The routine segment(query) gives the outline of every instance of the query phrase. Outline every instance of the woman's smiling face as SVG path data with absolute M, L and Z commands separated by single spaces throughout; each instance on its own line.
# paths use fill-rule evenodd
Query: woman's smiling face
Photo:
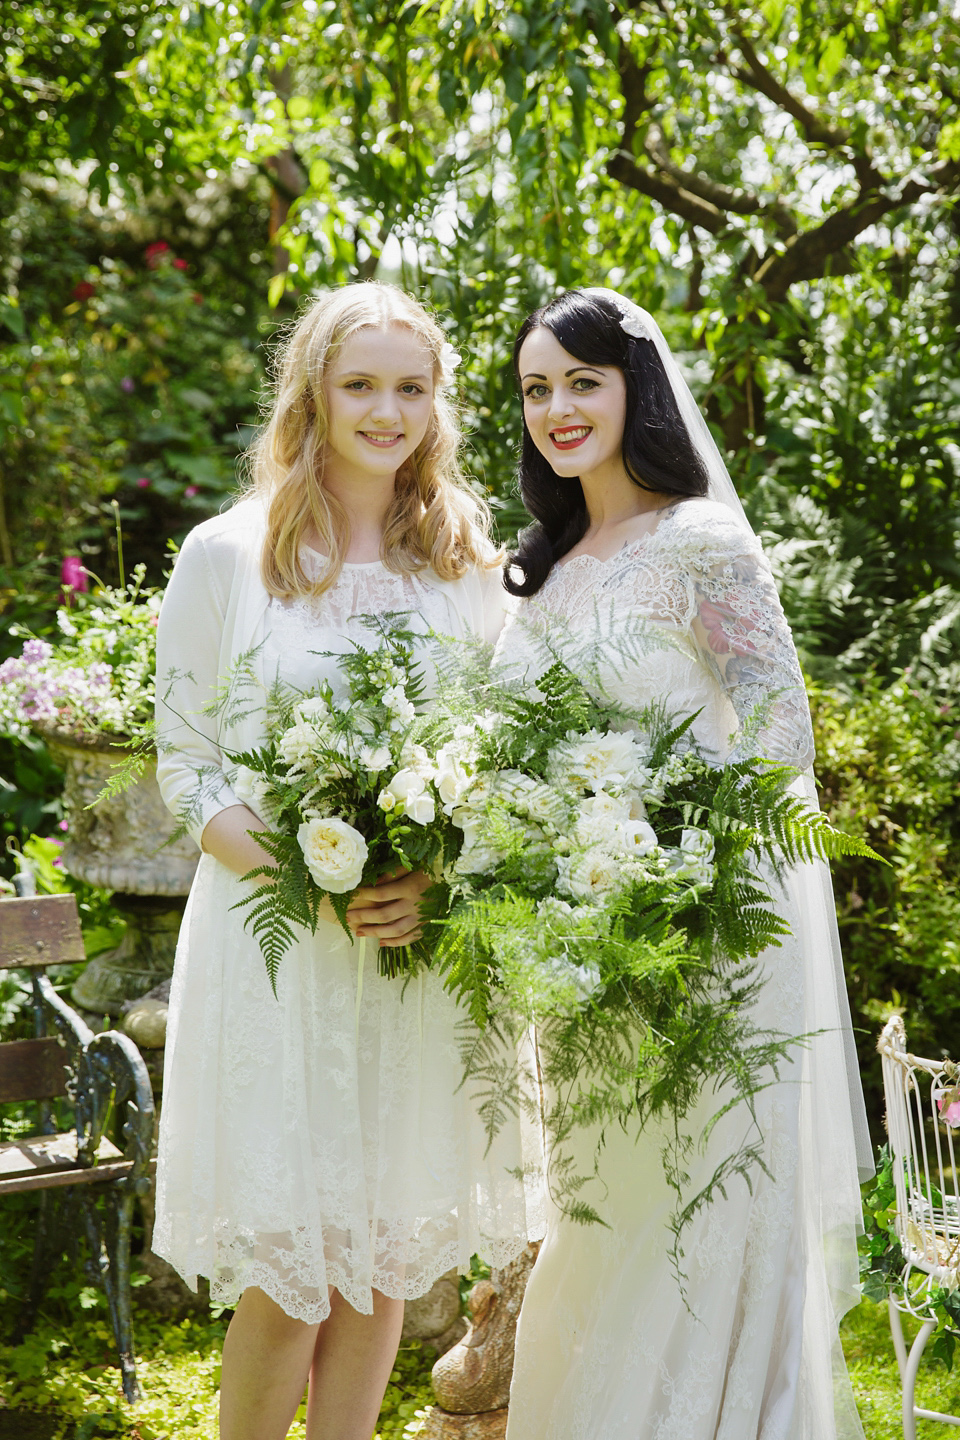
M 433 412 L 434 386 L 432 355 L 422 341 L 408 328 L 400 324 L 358 330 L 344 341 L 324 378 L 327 418 L 326 459 L 342 469 L 380 477 L 395 473 L 426 436 Z
M 521 347 L 518 364 L 526 425 L 535 444 L 557 474 L 566 477 L 590 475 L 612 464 L 622 470 L 622 445 L 626 414 L 626 382 L 619 367 L 587 365 L 566 351 L 550 330 L 541 325 L 529 334 Z

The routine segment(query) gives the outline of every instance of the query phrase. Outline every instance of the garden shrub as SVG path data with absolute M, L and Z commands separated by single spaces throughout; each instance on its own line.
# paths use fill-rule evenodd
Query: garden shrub
M 960 862 L 960 708 L 914 686 L 909 673 L 889 686 L 868 675 L 852 697 L 836 689 L 810 688 L 822 805 L 835 823 L 868 839 L 887 865 L 850 858 L 833 862 L 833 874 L 850 1000 L 871 1125 L 878 1143 L 882 1138 L 882 1077 L 875 1047 L 881 1025 L 893 1012 L 903 1012 L 910 1049 L 917 1054 L 960 1056 L 960 900 L 956 880 Z

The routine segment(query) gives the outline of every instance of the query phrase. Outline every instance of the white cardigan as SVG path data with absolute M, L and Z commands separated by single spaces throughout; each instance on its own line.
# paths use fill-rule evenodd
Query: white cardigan
M 257 746 L 264 738 L 265 714 L 263 705 L 246 706 L 227 731 L 222 718 L 203 714 L 239 657 L 257 647 L 264 637 L 263 624 L 270 600 L 259 573 L 265 526 L 264 505 L 252 497 L 193 529 L 185 539 L 164 596 L 158 624 L 156 708 L 159 786 L 165 803 L 178 820 L 188 811 L 187 829 L 199 845 L 204 828 L 215 814 L 240 802 L 223 774 L 222 748 L 237 752 Z M 460 622 L 459 639 L 472 634 L 492 643 L 500 633 L 508 602 L 499 568 L 469 571 L 456 581 L 443 581 L 429 569 L 419 578 L 445 592 Z

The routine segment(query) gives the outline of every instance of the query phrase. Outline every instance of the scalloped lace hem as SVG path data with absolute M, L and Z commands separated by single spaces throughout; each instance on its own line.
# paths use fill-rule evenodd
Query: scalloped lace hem
M 407 1277 L 402 1266 L 375 1267 L 370 1281 L 359 1281 L 342 1265 L 332 1260 L 326 1263 L 323 1277 L 312 1277 L 315 1283 L 290 1284 L 282 1279 L 275 1266 L 262 1259 L 248 1259 L 226 1269 L 197 1254 L 186 1260 L 176 1257 L 157 1235 L 152 1251 L 168 1262 L 195 1293 L 199 1274 L 209 1277 L 211 1303 L 234 1309 L 245 1289 L 257 1286 L 289 1316 L 309 1324 L 320 1324 L 331 1314 L 329 1291 L 336 1290 L 359 1313 L 372 1315 L 374 1290 L 394 1299 L 415 1300 L 427 1294 L 435 1283 L 453 1268 L 464 1273 L 474 1252 L 494 1268 L 504 1268 L 521 1254 L 532 1237 L 526 1234 L 495 1241 L 478 1242 L 471 1256 L 464 1256 L 465 1246 L 458 1238 L 449 1242 L 419 1263 L 415 1275 Z

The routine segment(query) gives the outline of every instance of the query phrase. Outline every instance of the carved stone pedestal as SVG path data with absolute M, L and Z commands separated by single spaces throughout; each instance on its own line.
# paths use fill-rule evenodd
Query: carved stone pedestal
M 473 1415 L 456 1415 L 432 1407 L 428 1413 L 428 1418 L 417 1440 L 505 1440 L 508 1410 L 505 1408 Z
M 159 896 L 115 893 L 111 900 L 127 924 L 126 934 L 117 948 L 97 956 L 89 962 L 72 989 L 73 1000 L 85 1010 L 116 1017 L 123 1013 L 127 1002 L 138 999 L 172 973 L 178 935 L 186 901 Z M 79 873 L 73 866 L 67 865 L 73 874 Z
M 170 845 L 163 845 L 175 826 L 157 787 L 155 760 L 147 764 L 139 781 L 118 795 L 93 804 L 126 752 L 122 748 L 43 726 L 42 731 L 52 753 L 65 772 L 64 802 L 69 828 L 62 858 L 65 869 L 79 879 L 115 892 L 115 903 L 127 921 L 127 934 L 118 949 L 93 959 L 73 988 L 73 998 L 84 1010 L 100 1015 L 120 1015 L 125 1002 L 142 995 L 171 974 L 179 923 L 200 854 L 195 842 L 187 835 Z
M 517 1320 L 526 1286 L 539 1250 L 539 1243 L 528 1245 L 519 1257 L 501 1270 L 493 1270 L 490 1281 L 481 1281 L 471 1289 L 468 1304 L 473 1322 L 464 1339 L 442 1356 L 433 1367 L 432 1378 L 438 1405 L 431 1408 L 418 1440 L 501 1440 L 505 1436 L 510 1384 L 512 1378 Z

